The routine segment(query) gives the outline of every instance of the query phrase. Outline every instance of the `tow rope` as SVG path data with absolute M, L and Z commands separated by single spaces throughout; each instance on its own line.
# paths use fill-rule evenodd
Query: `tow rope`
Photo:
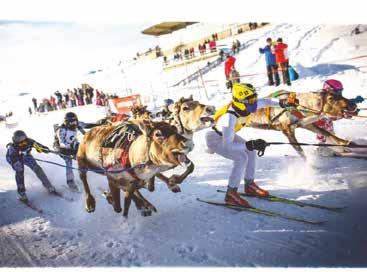
M 318 143 L 320 144 L 312 143 L 301 143 L 283 142 L 267 142 L 267 146 L 272 145 L 289 145 L 306 146 L 312 146 L 337 147 L 341 147 L 358 148 L 367 148 L 367 145 L 349 145 L 331 144 L 324 144 Z

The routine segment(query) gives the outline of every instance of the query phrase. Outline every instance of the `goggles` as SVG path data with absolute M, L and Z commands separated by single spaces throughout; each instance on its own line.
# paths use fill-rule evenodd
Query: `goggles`
M 27 146 L 28 145 L 28 141 L 29 140 L 26 139 L 22 140 L 19 142 L 17 144 L 18 147 L 23 148 Z
M 244 104 L 255 104 L 257 101 L 257 94 L 255 94 L 250 97 L 243 99 L 238 99 L 234 97 L 233 98 L 234 101 Z
M 73 121 L 68 121 L 67 124 L 69 126 L 78 126 L 78 121 L 76 120 L 71 120 Z

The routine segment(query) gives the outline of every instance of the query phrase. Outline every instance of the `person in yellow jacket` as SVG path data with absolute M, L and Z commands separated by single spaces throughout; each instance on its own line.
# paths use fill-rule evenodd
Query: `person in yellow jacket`
M 254 183 L 255 174 L 256 152 L 257 150 L 260 157 L 264 153 L 267 143 L 261 139 L 247 141 L 236 134 L 249 121 L 251 113 L 255 112 L 259 108 L 279 106 L 284 107 L 288 106 L 286 101 L 275 101 L 268 99 L 258 99 L 256 91 L 253 85 L 245 83 L 234 83 L 232 90 L 232 98 L 231 102 L 219 109 L 214 116 L 216 123 L 212 130 L 209 130 L 206 135 L 206 144 L 209 152 L 218 154 L 225 158 L 232 160 L 233 164 L 230 174 L 228 182 L 227 192 L 225 196 L 225 202 L 232 205 L 249 206 L 249 204 L 245 199 L 241 198 L 237 191 L 242 178 L 244 178 L 245 184 L 244 193 L 263 197 L 270 195 L 266 190 L 262 189 Z

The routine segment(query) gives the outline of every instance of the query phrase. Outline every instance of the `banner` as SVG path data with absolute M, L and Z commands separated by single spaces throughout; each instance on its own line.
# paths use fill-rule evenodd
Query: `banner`
M 123 97 L 116 98 L 112 99 L 109 99 L 109 105 L 111 109 L 112 112 L 119 113 L 128 113 L 130 112 L 130 108 L 135 105 L 141 105 L 141 99 L 139 93 L 138 95 L 134 95 Z

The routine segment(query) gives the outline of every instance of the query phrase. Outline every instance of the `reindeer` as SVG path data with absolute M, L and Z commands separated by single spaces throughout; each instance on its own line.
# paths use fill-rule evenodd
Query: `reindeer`
M 243 123 L 253 128 L 277 130 L 282 132 L 288 138 L 291 143 L 298 143 L 298 142 L 295 136 L 295 128 L 303 128 L 328 137 L 338 144 L 346 145 L 351 143 L 348 141 L 340 138 L 324 129 L 320 128 L 315 124 L 322 116 L 326 116 L 334 120 L 338 120 L 344 118 L 350 118 L 356 114 L 357 105 L 346 98 L 327 93 L 317 92 L 311 92 L 307 93 L 296 93 L 296 96 L 299 101 L 297 108 L 288 110 L 280 108 L 272 107 L 259 109 L 259 110 L 247 117 L 243 117 Z M 286 91 L 279 91 L 273 94 L 268 97 L 274 97 L 276 96 L 281 99 L 286 99 L 290 93 Z M 292 145 L 301 157 L 305 158 L 304 152 L 300 146 L 296 145 Z
M 130 120 L 117 126 L 104 125 L 93 128 L 86 133 L 78 149 L 77 158 L 78 164 L 80 169 L 104 169 L 108 180 L 110 192 L 108 200 L 116 212 L 121 212 L 120 195 L 120 189 L 125 192 L 123 216 L 127 217 L 131 201 L 135 202 L 137 208 L 142 211 L 142 216 L 151 215 L 152 211 L 157 212 L 156 208 L 150 203 L 140 194 L 139 189 L 145 187 L 149 187 L 150 179 L 159 173 L 173 168 L 179 165 L 186 166 L 192 163 L 185 155 L 193 149 L 193 145 L 192 140 L 186 138 L 178 133 L 176 128 L 164 122 L 158 122 Z M 80 177 L 82 181 L 86 197 L 85 207 L 87 212 L 94 212 L 96 203 L 88 184 L 86 171 L 80 171 Z M 128 159 L 130 165 L 137 168 L 127 171 L 114 171 L 121 168 L 121 160 Z M 111 143 L 118 147 L 110 147 Z M 121 130 L 129 133 L 119 133 Z

